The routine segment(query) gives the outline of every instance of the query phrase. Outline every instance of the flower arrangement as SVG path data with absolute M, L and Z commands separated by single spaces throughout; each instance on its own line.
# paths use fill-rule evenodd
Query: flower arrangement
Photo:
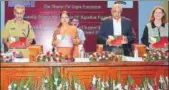
M 13 54 L 14 53 L 7 51 L 9 52 L 4 53 L 0 53 L 0 62 L 10 62 L 14 59 Z
M 84 85 L 80 82 L 76 76 L 72 76 L 71 86 L 72 90 L 85 90 L 85 89 Z
M 112 52 L 104 51 L 102 52 L 96 52 L 92 53 L 89 57 L 89 59 L 91 62 L 96 61 L 107 60 L 118 61 L 122 61 L 122 55 L 118 55 Z
M 133 77 L 130 75 L 128 75 L 126 79 L 125 85 L 124 88 L 126 90 L 139 90 L 139 87 L 136 85 L 135 84 Z
M 28 80 L 22 79 L 21 80 L 19 84 L 18 83 L 17 81 L 13 81 L 8 87 L 8 90 L 34 90 L 35 86 L 35 84 L 31 76 L 30 78 L 29 76 Z
M 50 76 L 48 80 L 47 77 L 44 76 L 42 79 L 40 84 L 39 84 L 37 89 L 34 90 L 85 90 L 84 85 L 82 85 L 76 76 L 73 76 L 71 81 L 70 81 L 66 78 L 62 78 L 60 73 L 56 68 L 55 70 Z
M 143 60 L 148 61 L 162 60 L 166 60 L 167 62 L 168 58 L 168 52 L 162 52 L 161 50 L 157 50 L 153 49 L 149 51 L 147 52 L 149 53 L 144 54 L 142 58 Z
M 120 76 L 118 75 L 116 79 L 117 80 L 112 80 L 112 79 L 104 81 L 103 80 L 102 82 L 100 77 L 96 77 L 95 74 L 92 79 L 91 86 L 90 84 L 89 90 L 138 90 L 138 86 L 136 85 L 134 85 L 134 79 L 130 76 L 132 75 L 128 75 L 127 77 L 125 86 L 122 86 L 121 82 L 120 81 Z
M 39 82 L 37 90 L 69 90 L 69 85 L 68 80 L 62 78 L 60 73 L 56 68 L 53 73 L 50 75 L 49 80 L 47 77 L 43 76 L 40 83 Z
M 168 81 L 168 76 L 160 75 L 159 80 L 157 83 L 156 78 L 153 79 L 145 77 L 142 78 L 142 82 L 140 86 L 139 88 L 139 86 L 135 84 L 134 80 L 131 75 L 128 75 L 125 81 L 126 81 L 124 86 L 121 82 L 120 75 L 117 75 L 116 80 L 110 79 L 103 80 L 98 74 L 98 76 L 94 75 L 91 81 L 91 83 L 88 89 L 85 89 L 84 84 L 81 83 L 79 79 L 75 76 L 72 76 L 72 80 L 70 82 L 68 79 L 61 77 L 61 75 L 60 73 L 56 68 L 52 74 L 51 74 L 49 78 L 43 76 L 40 82 L 37 83 L 36 84 L 30 76 L 27 80 L 22 79 L 18 85 L 18 82 L 14 81 L 8 86 L 8 90 L 167 90 L 169 89 L 168 86 L 169 86 Z
M 168 79 L 167 75 L 166 78 L 162 75 L 160 75 L 159 79 L 159 83 L 156 82 L 156 78 L 154 79 L 152 79 L 145 77 L 142 78 L 142 84 L 140 85 L 140 89 L 143 90 L 168 90 Z
M 48 52 L 45 53 L 47 54 L 41 54 L 37 56 L 37 62 L 67 62 L 65 61 L 70 62 L 74 60 L 73 58 L 68 58 L 68 56 L 64 56 L 62 53 L 56 52 L 52 52 L 48 51 Z
M 102 81 L 100 77 L 99 76 L 95 76 L 95 74 L 92 79 L 91 84 L 88 90 L 103 90 L 107 89 L 105 90 L 109 89 L 109 82 L 107 81 Z

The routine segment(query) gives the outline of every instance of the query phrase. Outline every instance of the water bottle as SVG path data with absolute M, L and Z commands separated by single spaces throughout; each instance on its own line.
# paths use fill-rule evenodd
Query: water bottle
M 134 58 L 138 58 L 138 50 L 135 46 L 134 54 Z
M 79 51 L 79 56 L 80 58 L 84 58 L 85 51 L 84 50 L 83 45 L 79 45 L 79 49 L 78 47 Z
M 81 53 L 81 58 L 85 58 L 84 57 L 85 52 L 83 47 L 82 46 Z

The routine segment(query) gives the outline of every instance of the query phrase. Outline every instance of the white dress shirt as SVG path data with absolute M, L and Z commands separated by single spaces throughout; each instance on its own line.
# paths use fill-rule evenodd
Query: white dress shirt
M 118 21 L 113 18 L 113 23 L 114 35 L 119 35 L 117 36 L 122 35 L 121 20 L 120 18 Z

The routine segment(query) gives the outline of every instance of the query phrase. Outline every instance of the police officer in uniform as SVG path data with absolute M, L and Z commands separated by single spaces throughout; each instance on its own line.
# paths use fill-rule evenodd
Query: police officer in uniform
M 30 45 L 31 45 L 31 44 L 35 37 L 35 35 L 32 28 L 31 24 L 27 21 L 23 19 L 25 12 L 25 6 L 23 5 L 16 5 L 14 8 L 14 14 L 15 18 L 11 20 L 8 20 L 3 30 L 2 31 L 2 37 L 5 49 L 4 51 L 10 50 L 11 48 L 9 47 L 11 43 L 15 41 L 20 37 L 25 37 L 27 38 L 26 43 L 26 47 Z M 29 57 L 29 52 L 28 48 L 15 48 L 18 52 L 22 52 L 24 57 Z

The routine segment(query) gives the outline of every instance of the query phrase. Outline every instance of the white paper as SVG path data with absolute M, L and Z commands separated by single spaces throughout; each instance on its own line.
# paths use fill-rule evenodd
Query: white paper
M 11 62 L 29 62 L 29 58 L 13 58 L 15 59 Z
M 58 44 L 57 42 L 57 47 L 73 47 L 73 43 L 72 38 L 70 35 L 57 35 L 57 37 L 59 40 Z
M 144 60 L 140 57 L 135 57 L 137 58 L 127 56 L 123 56 L 123 61 L 142 61 Z
M 89 58 L 75 58 L 75 62 L 90 62 Z

